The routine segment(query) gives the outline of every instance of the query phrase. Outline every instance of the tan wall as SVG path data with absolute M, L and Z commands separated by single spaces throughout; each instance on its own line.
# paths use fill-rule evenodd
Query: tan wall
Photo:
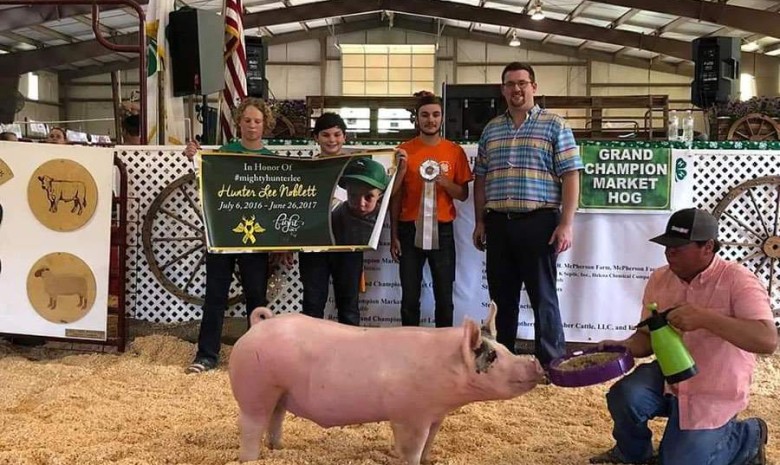
M 61 119 L 61 108 L 59 100 L 58 83 L 58 75 L 53 73 L 43 72 L 38 73 L 38 101 L 33 101 L 29 100 L 25 101 L 24 108 L 15 115 L 15 122 L 34 121 L 56 121 Z M 19 84 L 19 91 L 26 96 L 28 95 L 28 74 L 20 75 Z

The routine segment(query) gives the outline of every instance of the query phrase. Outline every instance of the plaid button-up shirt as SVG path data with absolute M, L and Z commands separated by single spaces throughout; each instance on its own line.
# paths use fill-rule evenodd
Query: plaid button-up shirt
M 567 172 L 584 169 L 571 129 L 562 117 L 542 109 L 537 105 L 530 110 L 525 121 L 516 129 L 508 112 L 493 119 L 484 127 L 478 146 L 478 154 L 474 169 L 475 176 L 485 176 L 486 209 L 507 212 L 525 212 L 543 208 L 558 208 L 561 204 L 561 176 Z

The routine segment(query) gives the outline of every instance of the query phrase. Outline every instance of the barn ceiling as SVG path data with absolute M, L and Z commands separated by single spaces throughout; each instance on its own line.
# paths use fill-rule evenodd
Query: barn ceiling
M 440 0 L 245 0 L 244 28 L 247 34 L 267 36 L 271 44 L 326 37 L 330 35 L 388 27 L 505 45 L 513 34 L 517 35 L 526 49 L 685 74 L 691 74 L 691 41 L 706 36 L 736 36 L 742 40 L 743 60 L 760 55 L 780 56 L 780 1 L 766 0 Z M 43 70 L 57 72 L 67 79 L 138 67 L 136 54 L 113 52 L 99 43 L 92 30 L 92 7 L 88 5 L 52 6 L 38 0 L 15 2 L 0 0 L 0 73 L 21 73 Z M 104 36 L 115 44 L 132 45 L 138 43 L 138 19 L 135 10 L 127 6 L 113 4 L 100 7 L 99 26 Z M 177 5 L 212 10 L 222 10 L 222 0 L 177 0 Z M 545 19 L 533 20 L 530 15 L 537 7 L 539 3 Z M 144 11 L 147 0 L 139 0 Z

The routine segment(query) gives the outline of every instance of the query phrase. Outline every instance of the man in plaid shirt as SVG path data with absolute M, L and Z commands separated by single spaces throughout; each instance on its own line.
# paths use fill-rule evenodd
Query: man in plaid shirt
M 478 250 L 487 250 L 487 276 L 490 295 L 498 307 L 496 322 L 498 341 L 513 351 L 518 323 L 520 291 L 525 284 L 535 319 L 535 354 L 544 367 L 565 352 L 565 341 L 558 303 L 556 262 L 558 254 L 570 248 L 573 241 L 573 220 L 579 197 L 579 172 L 583 167 L 571 129 L 563 118 L 540 108 L 534 101 L 537 85 L 533 68 L 527 64 L 512 62 L 502 71 L 502 93 L 507 103 L 507 112 L 491 120 L 485 127 L 480 139 L 475 167 L 474 202 L 476 224 L 472 239 Z

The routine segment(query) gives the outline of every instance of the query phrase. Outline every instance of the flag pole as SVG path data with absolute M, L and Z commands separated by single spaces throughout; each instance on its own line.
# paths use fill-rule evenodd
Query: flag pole
M 247 84 L 246 80 L 247 68 L 247 63 L 243 30 L 243 11 L 242 0 L 225 0 L 225 32 L 226 38 L 224 50 L 225 61 L 224 76 L 225 81 L 223 90 L 220 96 L 220 126 L 223 134 L 227 140 L 233 135 L 235 130 L 232 119 L 232 110 L 247 96 Z
M 166 145 L 166 134 L 165 136 L 166 122 L 165 81 L 164 75 L 165 73 L 165 65 L 163 64 L 157 72 L 158 90 L 157 96 L 158 98 L 157 133 L 158 145 Z
M 222 113 L 223 109 L 222 107 L 224 88 L 225 83 L 223 81 L 223 90 L 218 91 L 216 123 L 217 126 L 216 131 L 216 139 L 219 145 L 222 145 L 231 141 L 224 141 L 225 136 L 222 129 Z M 227 15 L 227 4 L 228 0 L 223 0 L 222 5 L 223 31 L 223 73 L 223 80 L 227 64 L 226 62 L 227 58 L 225 51 L 226 40 L 225 39 Z

